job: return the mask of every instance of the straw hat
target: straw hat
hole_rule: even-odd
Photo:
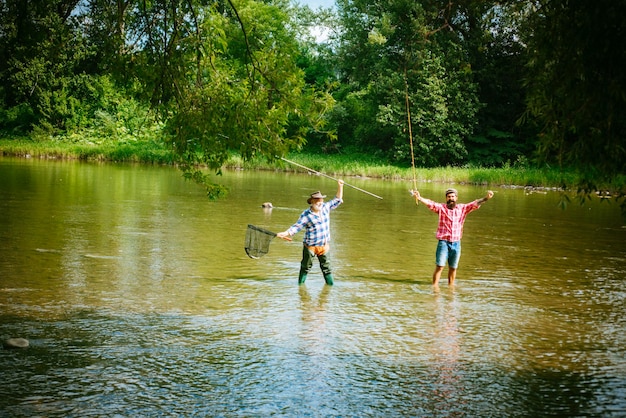
[[[326,198],[326,195],[322,195],[320,191],[316,191],[318,192],[313,193],[307,201],[308,204],[311,204],[314,199],[322,199]]]

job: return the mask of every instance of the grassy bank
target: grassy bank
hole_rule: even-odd
[[[459,167],[415,168],[398,166],[385,163],[366,155],[324,155],[299,153],[286,158],[297,163],[332,176],[359,176],[412,181],[415,175],[417,182],[464,183],[468,184],[528,186],[540,188],[563,188],[563,184],[573,184],[580,179],[575,172],[564,172],[560,170],[505,166],[501,168]],[[250,169],[260,169],[294,171],[305,171],[296,166],[283,161],[271,164],[262,161],[245,163],[234,156],[228,165]]]
[[[48,141],[34,141],[26,139],[0,139],[0,155],[49,159],[72,159],[93,161],[135,162],[153,164],[172,165],[175,160],[174,155],[161,144],[156,142],[135,141],[122,143],[105,142],[101,144],[77,143],[65,142],[52,140]]]
[[[331,155],[298,153],[287,156],[288,160],[335,177],[359,176],[412,181],[414,175],[418,182],[435,182],[477,184],[493,186],[511,185],[541,188],[561,188],[581,183],[582,176],[576,172],[545,168],[541,169],[521,165],[498,168],[462,167],[416,168],[398,166],[386,163],[367,155],[345,155],[339,154]],[[156,142],[131,142],[116,144],[109,142],[100,144],[71,143],[56,141],[37,142],[25,139],[0,139],[0,155],[50,159],[77,159],[91,161],[131,162],[164,165],[175,165],[175,157],[163,144]],[[233,155],[226,163],[224,168],[238,168],[264,170],[302,172],[307,171],[282,160],[270,162],[261,158],[245,162],[239,156]],[[621,176],[608,184],[597,185],[601,188],[609,190],[620,190],[626,187],[626,176]]]

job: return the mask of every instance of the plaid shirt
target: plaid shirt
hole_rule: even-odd
[[[469,213],[481,207],[477,200],[467,204],[456,204],[455,209],[449,209],[446,204],[434,202],[428,199],[423,199],[427,201],[426,205],[430,210],[439,214],[439,221],[436,236],[438,240],[443,240],[453,242],[460,241],[462,237],[464,221]]]
[[[314,213],[310,208],[306,209],[300,216],[296,223],[290,227],[287,231],[290,236],[294,235],[304,228],[306,228],[303,243],[308,246],[323,246],[330,242],[330,212],[341,204],[343,200],[336,197],[333,199],[324,203],[319,214]]]

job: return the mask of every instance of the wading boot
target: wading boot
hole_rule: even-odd
[[[326,284],[331,286],[335,283],[334,282],[332,274],[327,274],[323,276],[326,282]]]
[[[307,273],[301,271],[299,274],[298,283],[299,285],[304,283],[307,277]]]

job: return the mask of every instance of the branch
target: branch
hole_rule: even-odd
[[[451,0],[448,3],[446,8],[440,11],[439,16],[444,19],[444,24],[438,28],[431,31],[426,34],[426,38],[427,38],[444,29],[448,28],[452,31],[453,30],[449,22],[449,16],[450,16],[453,4]]]
[[[279,90],[274,83],[264,72],[259,66],[257,61],[251,49],[248,38],[244,23],[243,23],[236,8],[232,2],[232,0],[228,0],[229,4],[233,10],[236,17],[239,23],[243,33],[246,46],[247,54],[250,58],[253,68],[260,73],[263,78],[270,84],[270,86],[282,96]],[[251,86],[254,86],[253,80],[251,80]],[[248,75],[251,77],[251,74]]]

